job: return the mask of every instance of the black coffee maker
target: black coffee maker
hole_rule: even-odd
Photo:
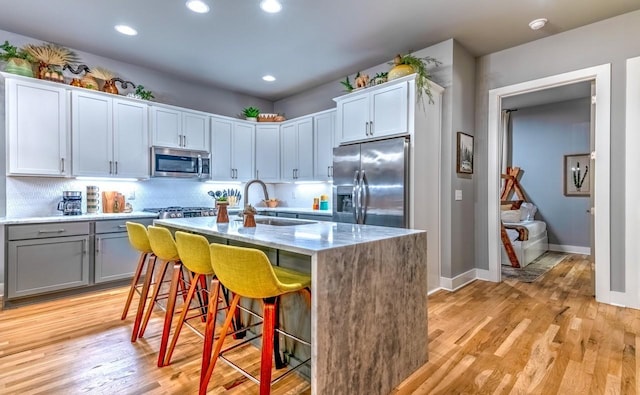
[[[62,200],[58,204],[57,209],[63,212],[63,215],[82,215],[82,192],[78,191],[63,191]]]

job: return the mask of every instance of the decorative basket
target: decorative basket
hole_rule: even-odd
[[[258,122],[275,122],[275,120],[278,115],[278,114],[263,113],[258,115]]]

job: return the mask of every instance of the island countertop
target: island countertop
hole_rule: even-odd
[[[280,226],[257,224],[255,228],[245,228],[241,220],[230,219],[229,223],[218,224],[215,217],[194,217],[192,218],[162,219],[154,220],[155,224],[172,227],[203,234],[220,237],[293,252],[308,255],[321,251],[388,239],[419,233],[425,231],[377,226],[327,222],[323,221],[308,223],[312,221],[289,219],[285,221],[300,222],[300,225]],[[256,216],[256,221],[262,218],[269,219],[274,217],[263,216]]]
[[[256,215],[256,222],[262,219],[301,224],[286,226],[277,226],[257,223],[255,228],[246,228],[232,217],[228,224],[216,224],[216,217],[203,217],[154,220],[155,224],[175,230],[189,231],[216,239],[218,243],[253,245],[275,251],[277,261],[272,263],[282,266],[296,262],[295,268],[307,268],[311,275],[311,310],[302,302],[303,309],[292,304],[282,307],[281,312],[286,318],[283,322],[307,323],[310,327],[311,395],[340,393],[385,395],[428,361],[427,284],[427,231],[318,221],[318,222]]]

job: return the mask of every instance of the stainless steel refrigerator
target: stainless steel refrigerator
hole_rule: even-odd
[[[333,221],[338,222],[353,223],[407,228],[409,224],[408,211],[408,199],[409,187],[408,183],[409,159],[408,141],[404,138],[391,139],[347,145],[334,148],[333,155]]]

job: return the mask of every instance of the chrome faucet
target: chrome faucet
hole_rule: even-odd
[[[251,184],[255,183],[259,183],[262,187],[264,195],[264,200],[269,200],[269,196],[268,193],[267,188],[264,182],[258,179],[252,179],[246,183],[244,190],[245,207],[249,204],[248,193],[249,188]]]

